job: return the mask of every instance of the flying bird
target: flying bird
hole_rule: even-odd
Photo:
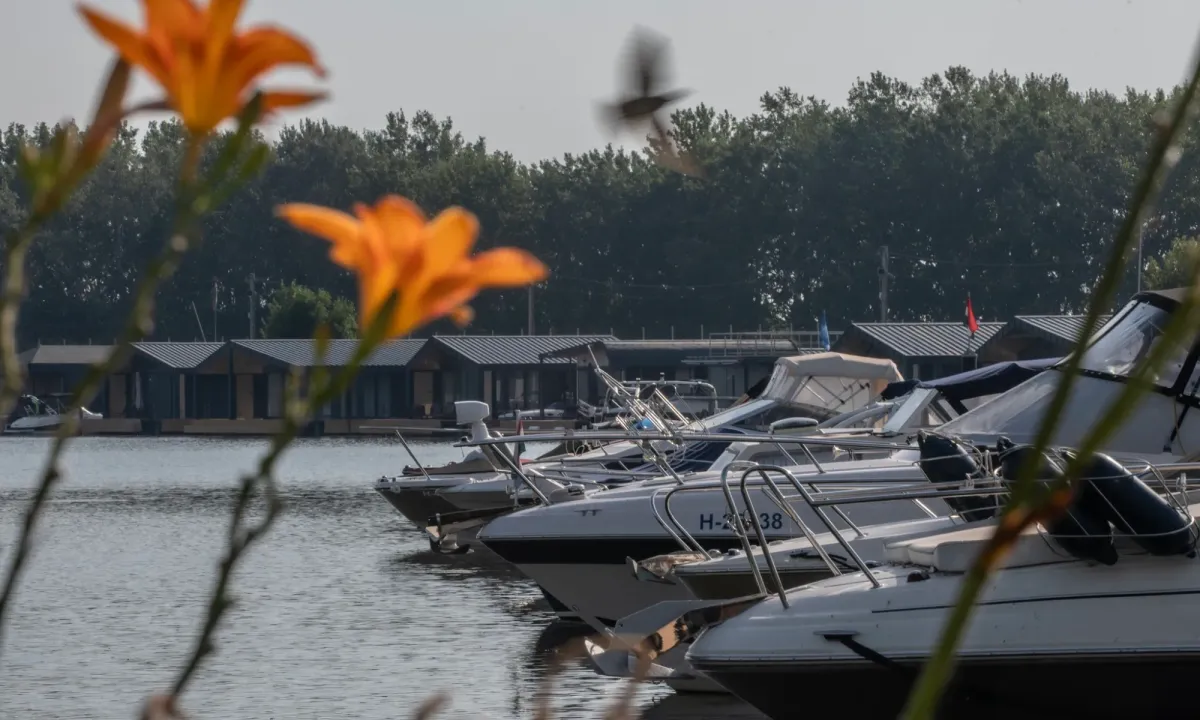
[[[628,62],[630,86],[625,95],[616,102],[605,106],[603,113],[609,128],[614,133],[622,129],[631,129],[648,122],[657,144],[655,157],[662,166],[690,175],[700,175],[699,168],[686,154],[676,149],[670,139],[666,124],[660,115],[663,108],[689,95],[691,91],[683,89],[655,91],[663,82],[667,40],[638,27],[634,32],[631,55]]]

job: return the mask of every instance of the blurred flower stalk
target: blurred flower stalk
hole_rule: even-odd
[[[79,410],[95,396],[104,379],[128,359],[131,345],[153,333],[156,290],[202,240],[199,222],[255,177],[269,159],[269,148],[254,134],[255,127],[280,111],[309,106],[327,97],[319,90],[267,90],[258,86],[265,74],[284,66],[307,68],[318,78],[326,76],[313,48],[296,34],[278,27],[239,27],[245,0],[142,0],[143,25],[136,28],[84,4],[78,8],[86,24],[116,55],[87,130],[80,136],[72,126],[60,127],[48,147],[23,147],[19,170],[32,192],[27,218],[5,238],[3,291],[0,295],[0,361],[3,371],[0,416],[9,414],[25,381],[17,359],[16,326],[25,287],[25,256],[46,221],[62,208],[76,187],[101,162],[121,122],[150,111],[176,114],[187,131],[187,146],[178,169],[173,227],[155,259],[144,272],[122,334],[105,360],[92,367],[74,390],[24,519],[0,592],[0,652],[5,619],[25,566],[40,512],[61,475],[58,461],[78,426]],[[350,362],[333,373],[320,364],[328,348],[328,332],[318,331],[316,368],[305,378],[293,374],[287,386],[283,425],[253,473],[242,476],[227,536],[227,543],[197,637],[171,689],[146,701],[143,718],[180,718],[179,699],[203,661],[213,652],[215,631],[231,603],[229,577],[246,550],[268,530],[283,508],[273,474],[280,456],[317,411],[347,390],[365,359],[386,339],[404,335],[435,319],[447,316],[464,325],[472,318],[469,302],[483,289],[522,286],[544,280],[548,271],[539,260],[517,248],[497,248],[471,255],[480,227],[473,213],[451,207],[429,221],[414,203],[390,194],[372,206],[357,204],[352,215],[333,209],[301,204],[281,205],[277,214],[292,226],[330,241],[332,260],[358,277],[361,338]],[[162,93],[156,100],[128,106],[126,94],[134,69],[147,75]],[[266,509],[255,521],[247,518],[252,500],[262,497]],[[211,143],[216,160],[202,169],[201,154]],[[231,120],[234,132],[218,138],[215,131]]]

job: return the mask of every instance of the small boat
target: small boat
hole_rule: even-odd
[[[68,396],[61,394],[51,395],[53,402],[48,402],[32,394],[22,394],[19,398],[15,409],[10,414],[4,430],[5,433],[55,432],[66,419],[66,410],[63,406],[62,398]],[[91,411],[86,408],[78,408],[79,419],[101,419],[103,415]]]
[[[496,467],[504,467],[494,457],[496,453],[508,451],[500,446],[485,446],[472,450],[460,461],[427,467],[417,459],[401,433],[397,430],[397,434],[416,466],[405,466],[400,476],[382,477],[377,480],[374,487],[392,506],[419,529],[424,530],[429,524],[429,519],[437,515],[455,513],[461,509],[442,496],[441,491],[465,484],[498,479],[508,482],[507,476],[498,471]],[[465,428],[469,437],[481,438],[496,437],[484,423],[490,412],[490,407],[485,403],[474,401],[455,402],[456,424]]]

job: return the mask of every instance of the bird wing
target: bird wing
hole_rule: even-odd
[[[640,28],[635,31],[632,88],[635,93],[645,96],[650,95],[654,87],[660,81],[662,59],[666,45],[665,40]]]

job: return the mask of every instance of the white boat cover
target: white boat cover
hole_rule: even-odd
[[[771,379],[760,398],[775,400],[782,403],[822,409],[839,413],[866,407],[889,383],[905,379],[892,361],[830,352],[814,354],[780,358],[776,362]]]

